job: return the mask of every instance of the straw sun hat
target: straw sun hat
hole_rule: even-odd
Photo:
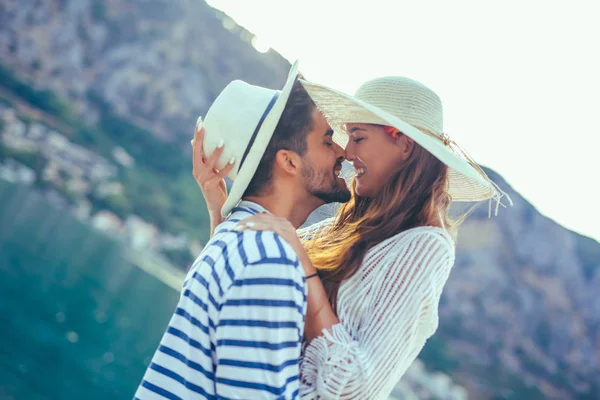
[[[344,148],[349,140],[344,127],[346,123],[363,123],[393,126],[412,139],[449,167],[448,189],[453,201],[466,202],[476,202],[491,199],[497,201],[496,214],[501,203],[501,199],[504,195],[512,205],[511,200],[486,174],[464,149],[443,132],[443,114],[441,101],[435,92],[418,82],[408,78],[391,76],[374,79],[363,84],[353,97],[329,87],[304,80],[300,81],[334,130],[334,140]]]

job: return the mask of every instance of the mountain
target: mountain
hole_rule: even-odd
[[[3,64],[36,82],[36,86],[51,90],[68,99],[78,114],[83,115],[87,121],[95,121],[106,108],[167,140],[179,139],[182,144],[192,134],[190,130],[198,115],[204,115],[212,101],[232,77],[263,86],[276,87],[284,83],[290,64],[276,52],[257,53],[250,44],[255,37],[222,13],[210,7],[202,1],[184,1],[150,0],[146,1],[94,0],[36,1],[5,1],[0,7],[0,53]]]
[[[261,54],[252,47],[253,35],[202,1],[126,0],[21,0],[0,3],[0,140],[0,162],[11,171],[7,176],[21,176],[54,199],[66,199],[67,204],[96,226],[107,227],[127,236],[133,245],[149,235],[158,237],[153,245],[179,266],[186,268],[197,246],[184,251],[174,244],[207,240],[205,205],[190,173],[189,141],[197,114],[204,115],[211,102],[227,83],[236,78],[276,89],[284,81],[290,64],[274,51]],[[475,399],[600,398],[600,295],[600,243],[565,229],[544,216],[515,191],[493,170],[486,171],[514,199],[514,207],[500,210],[499,216],[488,218],[487,205],[479,206],[459,230],[456,264],[444,292],[440,309],[440,327],[420,355],[426,369],[418,362],[401,383],[406,390],[399,397],[438,398],[464,398],[463,389]]]
[[[421,357],[427,362],[448,358],[442,369],[466,386],[470,393],[507,398],[600,398],[600,306],[600,243],[568,230],[541,214],[521,196],[509,187],[497,173],[487,169],[488,175],[510,194],[515,207],[501,210],[498,217],[488,218],[488,208],[482,206],[474,212],[459,230],[456,264],[443,295],[440,310],[440,328]]]
[[[37,184],[67,197],[71,206],[89,208],[92,215],[106,208],[114,214],[103,217],[116,221],[117,216],[124,226],[129,217],[143,220],[148,231],[155,229],[170,235],[153,241],[170,243],[196,240],[195,249],[208,239],[207,222],[203,200],[191,176],[190,141],[197,116],[204,115],[217,94],[233,79],[242,79],[254,84],[275,88],[280,87],[287,77],[289,62],[275,52],[259,53],[251,45],[255,37],[221,12],[200,1],[57,0],[53,1],[12,1],[0,3],[0,95],[6,105],[16,110],[20,121],[15,122],[10,110],[4,125],[14,125],[5,136],[10,143],[28,142],[18,148],[20,161],[38,172]],[[46,138],[58,133],[67,137],[71,156],[68,163],[64,162],[61,148],[40,143],[27,129],[30,120],[35,122],[33,131]],[[81,171],[105,167],[110,164],[119,169],[101,182],[95,181]],[[193,257],[182,245],[168,251],[171,259],[187,267]],[[77,157],[78,151],[79,145],[103,157],[90,164]],[[115,160],[115,153],[135,159],[135,166]],[[42,157],[35,158],[31,153],[40,146]],[[0,154],[14,154],[14,147]],[[19,137],[22,124],[26,137]]]

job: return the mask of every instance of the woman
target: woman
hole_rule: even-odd
[[[353,164],[356,174],[352,182],[352,199],[338,210],[334,217],[297,232],[288,221],[268,214],[259,215],[240,222],[239,229],[274,230],[294,247],[302,262],[307,277],[318,274],[318,278],[308,278],[308,308],[305,325],[306,345],[301,366],[302,397],[329,399],[385,399],[437,328],[439,298],[454,262],[454,233],[458,222],[450,219],[448,213],[451,201],[480,201],[493,198],[499,203],[504,194],[463,150],[442,131],[442,103],[435,93],[420,83],[406,78],[384,77],[367,82],[351,97],[321,85],[303,81],[303,85],[336,133],[335,140],[345,147],[347,160]],[[201,146],[196,145],[194,153],[195,176],[201,187],[213,219],[212,227],[218,223],[219,210],[226,196],[225,185],[222,179],[229,171],[217,171],[201,155]]]

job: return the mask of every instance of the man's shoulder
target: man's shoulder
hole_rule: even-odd
[[[216,254],[217,257],[224,257],[230,261],[235,260],[240,262],[245,265],[265,263],[299,266],[299,261],[298,257],[290,245],[279,235],[273,232],[267,231],[256,231],[248,229],[241,232],[233,231],[230,227],[224,226],[216,232],[204,249],[203,254]]]

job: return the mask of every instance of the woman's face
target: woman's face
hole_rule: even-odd
[[[346,125],[346,130],[349,135],[349,141],[346,150],[346,159],[353,164],[356,174],[356,184],[355,188],[356,194],[362,197],[371,197],[378,193],[402,167],[404,161],[409,157],[414,145],[414,141],[405,135],[400,135],[395,139],[384,131],[384,127],[380,125],[351,123]]]

